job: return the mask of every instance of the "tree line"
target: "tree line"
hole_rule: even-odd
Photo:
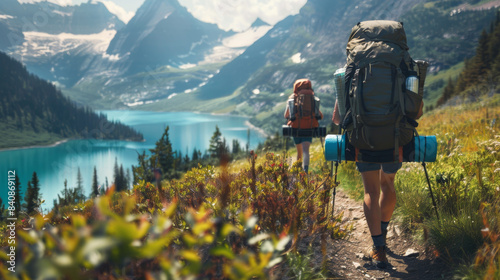
[[[179,178],[185,172],[200,165],[210,165],[214,166],[219,165],[221,161],[228,161],[239,158],[245,157],[249,149],[250,131],[247,133],[248,141],[245,147],[235,138],[230,145],[223,136],[217,124],[215,130],[210,140],[208,149],[203,153],[194,147],[191,157],[186,153],[183,157],[182,152],[173,149],[169,134],[169,127],[167,126],[160,139],[155,143],[155,147],[149,150],[149,155],[144,150],[142,154],[138,154],[138,165],[132,167],[133,179],[133,183],[136,184],[143,180],[147,182],[154,182],[158,180]]]
[[[105,115],[96,113],[88,107],[77,106],[73,101],[66,97],[52,84],[34,75],[30,74],[22,64],[4,53],[0,52],[0,97],[0,122],[15,127],[16,131],[33,131],[37,133],[49,132],[64,138],[118,139],[139,141],[143,140],[142,134],[121,123],[107,120]]]
[[[491,94],[495,92],[497,86],[500,82],[500,11],[497,11],[496,19],[491,24],[489,32],[484,29],[480,36],[475,55],[471,58],[465,60],[465,65],[463,70],[456,79],[449,78],[447,85],[444,89],[441,97],[437,103],[438,106],[442,105],[454,97],[466,91],[467,95],[479,95],[486,91]]]

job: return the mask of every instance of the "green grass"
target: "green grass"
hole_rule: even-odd
[[[28,129],[19,130],[15,125],[11,124],[0,123],[0,131],[3,131],[0,135],[0,149],[33,146],[46,145],[50,145],[62,140],[64,139],[57,135],[46,132],[36,132],[32,130]]]

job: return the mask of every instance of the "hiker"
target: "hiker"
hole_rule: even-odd
[[[344,129],[349,143],[353,147],[357,169],[361,174],[364,187],[364,212],[373,242],[369,256],[379,268],[385,268],[388,263],[386,255],[387,248],[386,243],[387,229],[396,204],[396,196],[394,182],[397,171],[401,168],[403,159],[403,147],[411,142],[416,133],[417,120],[423,115],[423,84],[425,77],[426,62],[412,60],[408,52],[406,37],[402,23],[393,21],[365,21],[357,24],[352,30],[347,47],[347,60],[343,92],[338,92],[332,121]]]
[[[284,116],[288,121],[287,125],[299,129],[309,129],[319,127],[318,120],[322,119],[323,115],[316,103],[311,81],[307,79],[299,79],[295,81],[293,89],[293,94],[287,99],[293,103],[293,108],[290,108],[290,102],[287,102],[287,106],[285,111]],[[293,138],[297,151],[297,161],[302,159],[302,166],[304,171],[308,173],[310,158],[309,149],[312,142],[312,137],[300,137],[294,136]],[[292,109],[292,114],[290,113],[290,109]]]

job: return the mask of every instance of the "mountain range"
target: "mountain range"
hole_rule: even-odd
[[[333,106],[332,73],[345,62],[345,47],[351,28],[359,21],[377,19],[404,21],[411,53],[414,59],[424,59],[431,62],[431,73],[445,70],[472,56],[480,30],[488,28],[495,15],[499,1],[453,0],[438,1],[420,0],[399,1],[395,0],[308,0],[298,14],[290,16],[272,26],[258,19],[250,29],[240,33],[223,31],[214,24],[203,22],[195,18],[176,0],[146,0],[131,20],[126,24],[109,12],[103,4],[90,1],[81,5],[63,7],[46,2],[20,4],[15,0],[3,0],[0,4],[0,35],[10,40],[0,42],[0,49],[24,63],[29,71],[58,85],[64,93],[80,103],[100,109],[119,108],[135,108],[147,110],[191,110],[242,114],[253,117],[252,123],[262,126],[265,119],[275,115],[283,109],[283,96],[288,95],[294,80],[303,77],[310,78],[325,110]]]

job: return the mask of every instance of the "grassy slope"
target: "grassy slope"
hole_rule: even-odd
[[[464,63],[462,62],[446,70],[431,74],[426,77],[426,81],[424,97],[424,101],[427,106],[435,106],[439,98],[441,97],[443,90],[446,86],[449,79],[456,79],[464,67]]]
[[[20,130],[12,123],[6,123],[2,122],[0,125],[0,131],[2,131],[2,135],[0,137],[0,149],[12,148],[21,147],[31,146],[48,145],[52,144],[63,139],[61,136],[54,134],[46,132],[36,132],[32,130],[28,129]]]

